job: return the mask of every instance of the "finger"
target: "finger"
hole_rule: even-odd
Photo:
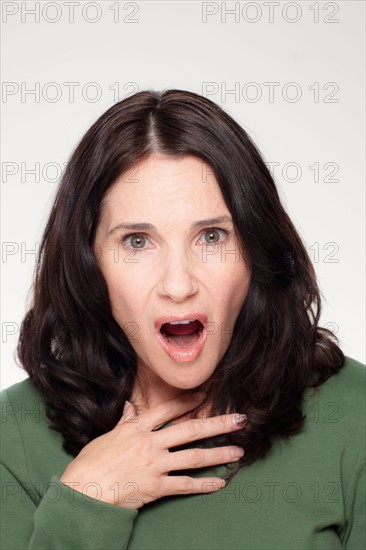
[[[240,415],[236,413],[226,414],[218,416],[199,419],[194,419],[171,426],[164,429],[159,432],[159,443],[166,448],[174,447],[185,443],[202,439],[233,431],[244,427],[245,420],[241,423],[236,422]]]
[[[161,462],[161,466],[164,472],[168,472],[178,470],[186,470],[194,468],[200,468],[220,464],[226,464],[238,460],[243,456],[243,452],[242,448],[235,446],[223,446],[212,449],[207,449],[195,448],[172,452],[164,454],[163,460]]]
[[[193,494],[214,492],[224,487],[225,481],[219,478],[194,478],[187,476],[165,476],[162,480],[162,496],[168,496],[180,494]]]
[[[169,421],[196,407],[201,404],[206,396],[203,392],[192,392],[186,393],[178,397],[167,401],[167,402],[159,404],[142,413],[138,417],[139,423],[135,424],[143,431],[149,431],[157,429]]]

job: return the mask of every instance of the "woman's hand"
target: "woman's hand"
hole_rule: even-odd
[[[128,508],[137,509],[148,503],[169,495],[205,493],[217,490],[224,486],[224,481],[219,478],[195,478],[187,476],[167,476],[170,471],[204,467],[232,462],[239,459],[243,454],[243,450],[235,446],[226,446],[207,449],[195,448],[172,452],[167,449],[190,442],[229,432],[244,426],[233,421],[240,416],[236,413],[201,419],[193,419],[182,422],[158,431],[153,431],[171,420],[198,406],[205,396],[202,392],[185,394],[161,404],[157,405],[137,416],[131,403],[125,406],[122,417],[113,429],[89,442],[66,468],[59,481],[82,493],[86,484],[97,484],[100,494],[97,498],[102,501]]]

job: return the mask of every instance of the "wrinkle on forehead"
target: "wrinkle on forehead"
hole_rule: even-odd
[[[205,162],[195,156],[187,156],[181,159],[159,158],[152,156],[137,165],[139,169],[131,179],[136,181],[129,181],[122,174],[116,181],[106,194],[101,204],[101,216],[107,218],[107,223],[114,225],[120,223],[124,220],[151,223],[156,226],[162,231],[170,225],[174,226],[178,223],[188,225],[197,220],[225,214],[230,215],[222,196],[221,191],[216,180],[212,174],[202,178],[202,166]]]

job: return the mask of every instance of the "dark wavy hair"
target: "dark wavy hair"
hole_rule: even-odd
[[[242,446],[245,452],[227,480],[241,467],[265,456],[273,444],[273,437],[288,437],[301,429],[306,419],[301,407],[305,388],[319,386],[343,366],[346,359],[333,332],[318,326],[321,309],[321,299],[314,268],[302,241],[280,201],[275,183],[259,151],[245,130],[217,104],[195,93],[176,89],[140,91],[113,105],[90,127],[74,151],[61,180],[40,245],[33,285],[32,302],[22,322],[16,351],[21,364],[44,397],[51,428],[63,434],[63,448],[74,457],[91,440],[111,430],[121,417],[125,400],[130,399],[136,376],[137,357],[125,333],[112,316],[107,284],[98,266],[94,243],[102,199],[106,192],[121,174],[154,153],[176,158],[193,154],[209,165],[216,177],[226,204],[232,216],[241,251],[252,271],[249,289],[236,322],[229,345],[211,377],[200,388],[207,392],[206,401],[212,402],[211,416],[240,411],[246,413],[248,420],[244,429],[209,440]]]

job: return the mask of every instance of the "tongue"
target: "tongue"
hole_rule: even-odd
[[[196,330],[200,328],[201,324],[198,320],[196,320],[188,324],[172,324],[168,323],[164,324],[162,328],[170,335],[185,335],[189,334],[189,335],[193,334]]]
[[[167,323],[162,326],[162,332],[170,344],[174,345],[181,346],[186,346],[196,341],[198,337],[199,331],[202,325],[198,320],[191,323],[182,325],[183,324],[174,325]]]

